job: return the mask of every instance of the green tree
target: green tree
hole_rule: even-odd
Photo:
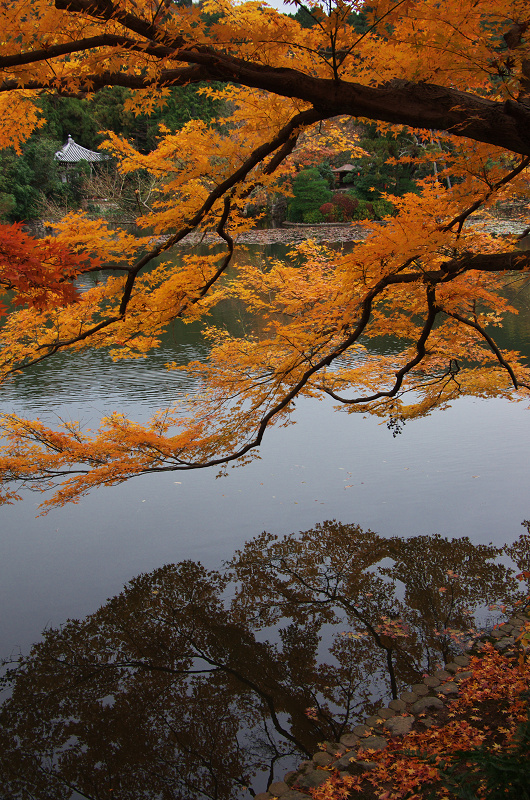
[[[357,168],[345,178],[345,183],[352,185],[351,193],[360,199],[368,201],[379,200],[383,191],[398,196],[418,190],[416,180],[425,176],[427,170],[413,161],[421,152],[419,145],[410,133],[395,133],[378,131],[376,125],[368,125],[358,144],[368,153],[368,159],[352,159],[352,164]],[[404,156],[411,157],[411,162],[399,160]]]
[[[316,221],[309,218],[311,214],[317,212],[322,204],[327,202],[331,199],[332,195],[327,182],[316,167],[301,170],[293,181],[293,192],[294,196],[288,207],[288,220],[296,222],[303,222]]]
[[[70,134],[83,147],[95,150],[105,138],[105,131],[111,131],[128,139],[140,152],[147,153],[155,148],[160,137],[159,128],[161,123],[174,132],[193,119],[212,120],[219,112],[221,103],[200,92],[201,86],[171,87],[163,105],[148,114],[136,114],[127,107],[132,94],[126,87],[106,87],[87,99],[44,94],[39,101],[47,123],[35,135],[55,139],[64,143]]]
[[[0,150],[0,164],[2,172],[1,190],[14,199],[8,204],[3,216],[10,221],[23,221],[40,217],[47,197],[53,196],[57,198],[63,197],[67,191],[60,180],[54,155],[58,148],[57,141],[34,135],[22,146],[22,154],[18,155],[13,149]]]

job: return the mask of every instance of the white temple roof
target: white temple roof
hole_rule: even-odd
[[[72,137],[68,134],[68,139],[66,144],[61,149],[55,153],[55,159],[62,162],[72,163],[76,163],[82,160],[86,160],[88,162],[97,162],[109,159],[110,156],[87,149],[76,143]]]

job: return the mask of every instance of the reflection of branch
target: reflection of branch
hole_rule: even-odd
[[[135,669],[150,672],[159,672],[170,675],[175,675],[184,676],[216,673],[219,669],[178,669],[157,664],[153,664],[146,661],[130,659],[132,660],[117,661],[105,663],[92,664],[90,668],[91,671],[78,676],[74,682],[75,687],[98,677],[102,673],[118,669]],[[61,658],[50,657],[50,660],[59,666],[77,670],[87,665],[83,663],[78,663]],[[62,687],[58,687],[55,691],[50,691],[50,694],[62,692]]]
[[[398,698],[398,691],[397,684],[392,657],[392,653],[393,647],[389,647],[385,645],[376,629],[359,611],[356,606],[352,604],[343,595],[338,595],[337,599],[345,608],[356,616],[358,620],[362,622],[371,635],[378,647],[385,651],[388,672],[390,680],[392,696],[394,700]]]
[[[204,751],[204,742],[199,749],[190,746],[182,737],[167,718],[163,717],[165,725],[170,730],[174,737],[179,749],[188,756],[190,755],[198,761],[207,772],[214,785],[214,794],[208,792],[203,780],[199,779],[199,785],[195,782],[191,780],[180,770],[178,774],[178,780],[182,782],[188,791],[192,790],[194,792],[200,791],[200,794],[210,798],[210,800],[218,800],[219,795],[217,791],[218,775],[217,769],[210,759],[206,758]],[[237,778],[227,773],[230,779],[239,782]]]
[[[386,652],[387,667],[390,680],[393,700],[398,698],[397,685],[392,657],[392,647],[387,647],[383,642],[377,630],[361,612],[356,605],[351,603],[348,598],[338,592],[338,586],[336,583],[332,590],[313,586],[303,579],[301,575],[292,569],[288,567],[286,562],[281,559],[279,561],[285,573],[311,592],[323,594],[327,599],[322,601],[312,599],[304,600],[297,598],[295,602],[307,605],[328,605],[332,603],[343,606],[346,610],[354,615],[364,626],[371,635],[377,645]]]
[[[38,764],[38,769],[48,776],[57,779],[72,792],[74,792],[78,794],[86,800],[98,800],[98,796],[90,795],[86,794],[79,786],[71,784],[70,782],[60,775],[53,771],[45,768]]]
[[[253,681],[249,678],[243,675],[240,671],[221,662],[206,654],[193,640],[189,639],[198,656],[207,663],[222,671],[232,675],[239,681],[250,688],[256,695],[264,700],[270,713],[271,719],[276,730],[283,736],[294,744],[303,752],[309,756],[311,755],[304,745],[300,742],[282,726],[277,716],[273,697],[262,689]]]
[[[274,781],[275,769],[274,769],[276,762],[284,758],[286,754],[279,752],[277,744],[270,734],[266,718],[263,714],[262,720],[264,732],[270,747],[274,754],[270,757],[269,764],[269,768],[268,777],[265,785],[270,786],[273,781]],[[254,794],[252,788],[247,786],[247,790]],[[291,751],[287,754],[291,755],[295,754],[295,751]]]

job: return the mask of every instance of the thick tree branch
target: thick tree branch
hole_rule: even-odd
[[[7,79],[0,83],[0,92],[13,91],[19,89],[24,89],[36,91],[48,90],[63,95],[81,95],[99,90],[107,86],[118,86],[135,90],[172,87],[179,86],[210,80],[209,71],[199,66],[191,66],[168,70],[162,70],[158,79],[148,78],[138,75],[121,72],[115,73],[106,71],[87,75],[78,76],[73,82],[69,79],[56,78],[52,76],[48,79],[36,79],[20,82],[16,79]],[[133,49],[131,45],[128,49]]]
[[[162,69],[157,79],[123,73],[108,73],[78,76],[75,88],[79,91],[94,91],[105,85],[119,85],[135,89],[177,86],[205,80],[234,83],[263,90],[283,97],[299,99],[313,106],[322,119],[342,114],[422,128],[440,130],[530,156],[530,109],[526,105],[510,100],[502,103],[448,87],[431,84],[397,80],[378,86],[367,86],[356,83],[315,77],[296,70],[249,62],[209,48],[198,46],[175,49],[173,60],[190,64],[189,68]],[[52,77],[48,80],[31,80],[19,84],[16,79],[7,79],[0,86],[0,91],[10,91],[18,88],[68,91],[67,84]]]
[[[443,280],[450,280],[457,274],[461,274],[462,272],[474,270],[488,272],[525,271],[530,269],[530,252],[526,251],[506,251],[508,252],[478,254],[469,252],[465,252],[454,258],[443,263],[440,268],[446,276]]]
[[[90,17],[104,21],[114,20],[133,32],[142,36],[149,40],[169,44],[173,47],[178,47],[183,45],[185,41],[184,37],[168,37],[158,26],[140,18],[131,13],[124,10],[110,0],[55,0],[55,7],[60,10],[64,10],[74,13],[80,13]]]
[[[129,50],[147,53],[159,58],[166,57],[174,52],[172,48],[161,46],[153,46],[148,43],[135,41],[128,37],[112,34],[103,34],[82,40],[66,42],[50,46],[37,50],[5,56],[0,56],[0,69],[40,62],[65,55],[103,47],[122,47]]]

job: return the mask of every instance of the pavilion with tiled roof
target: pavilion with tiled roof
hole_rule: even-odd
[[[337,168],[330,170],[334,173],[339,187],[344,185],[344,178],[352,172],[358,172],[359,168],[354,166],[351,164],[345,164]]]
[[[83,160],[91,164],[109,160],[110,156],[99,152],[93,151],[82,146],[75,142],[71,135],[68,136],[67,142],[60,150],[55,153],[55,160],[65,167],[62,174],[62,179],[63,183],[68,182],[67,173],[69,169]]]

